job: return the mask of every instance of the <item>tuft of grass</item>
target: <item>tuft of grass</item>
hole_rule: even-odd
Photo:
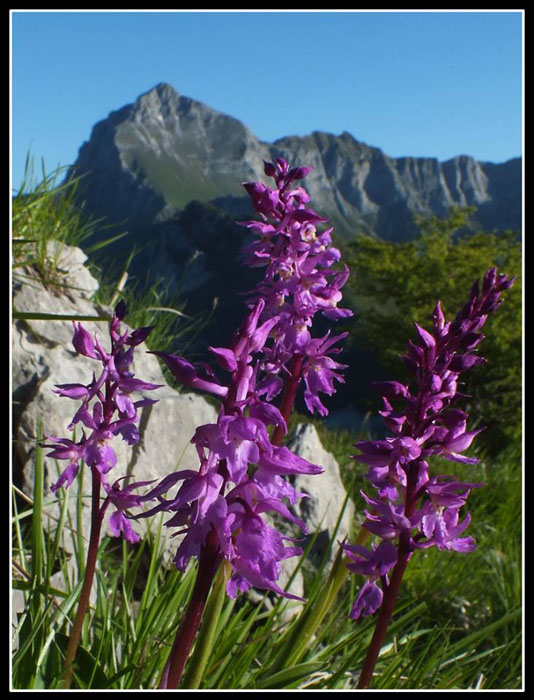
[[[170,295],[167,286],[161,280],[147,289],[128,279],[128,267],[135,253],[134,249],[123,269],[117,271],[101,250],[124,234],[119,234],[89,246],[85,244],[96,231],[104,228],[102,220],[88,217],[77,197],[81,177],[70,177],[64,180],[68,165],[47,173],[43,161],[41,165],[41,174],[37,176],[33,157],[28,153],[22,182],[12,198],[12,261],[14,278],[24,283],[36,277],[48,288],[52,287],[59,293],[65,290],[60,262],[63,245],[83,248],[89,257],[88,266],[100,284],[93,301],[112,308],[122,298],[129,308],[128,318],[133,326],[155,326],[148,340],[149,348],[184,352],[210,319],[216,304],[202,317],[193,318],[185,313],[185,303],[179,295]],[[107,261],[106,270],[102,269],[103,261]],[[35,314],[27,313],[27,317],[36,318]],[[15,311],[19,319],[25,315]]]
[[[74,178],[61,182],[67,167],[60,167],[48,174],[43,163],[40,178],[36,176],[33,158],[28,154],[26,160],[23,181],[12,198],[12,257],[14,274],[22,278],[36,276],[47,286],[59,285],[61,278],[59,263],[62,245],[79,246],[92,235],[100,224],[99,220],[89,218],[76,201],[76,195],[81,178]],[[56,245],[51,245],[51,241],[56,241]]]

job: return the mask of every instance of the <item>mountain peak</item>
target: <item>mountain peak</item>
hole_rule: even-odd
[[[154,93],[161,97],[165,97],[174,96],[178,97],[179,95],[178,91],[174,87],[168,83],[164,82],[160,82],[150,89],[144,93],[142,93],[138,99],[140,99],[147,95],[150,95]]]
[[[180,94],[174,87],[162,81],[149,90],[141,94],[135,101],[133,105],[134,111],[145,110],[152,111],[159,113],[162,108],[173,110],[177,110],[180,100],[189,98],[183,98]]]
[[[521,219],[521,186],[519,168],[486,167],[474,159],[463,155],[442,164],[435,158],[391,158],[379,149],[359,141],[346,130],[339,135],[316,131],[307,136],[288,136],[269,143],[261,141],[239,120],[180,93],[169,83],[162,81],[95,126],[90,141],[82,146],[76,165],[77,173],[90,173],[85,180],[87,198],[97,215],[111,221],[128,220],[131,227],[147,229],[169,208],[183,209],[193,200],[208,202],[246,198],[241,182],[264,179],[263,161],[283,157],[292,164],[314,166],[306,185],[318,209],[328,216],[340,235],[349,240],[360,232],[396,240],[405,240],[415,234],[414,214],[446,216],[451,206],[476,205],[480,224],[489,229],[519,228]]]

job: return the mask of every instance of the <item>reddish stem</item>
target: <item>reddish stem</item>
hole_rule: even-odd
[[[104,510],[100,508],[100,497],[101,475],[97,469],[92,469],[92,495],[91,518],[91,528],[83,583],[76,614],[68,643],[64,664],[63,685],[64,689],[70,688],[73,672],[73,666],[80,640],[85,616],[89,605],[90,596],[96,565],[102,523],[104,514]]]
[[[410,556],[410,551],[399,555],[397,563],[393,570],[389,585],[385,591],[374,632],[370,643],[365,661],[360,674],[358,685],[358,689],[366,689],[370,687],[374,670],[393,612],[395,603],[397,598],[404,573]]]
[[[205,606],[211,586],[222,557],[217,545],[215,531],[211,530],[207,537],[206,544],[202,547],[199,562],[199,567],[193,593],[179,627],[168,660],[161,678],[159,689],[177,689],[181,680],[186,662],[192,647],[203,616]]]
[[[295,402],[298,386],[301,376],[302,367],[305,357],[304,355],[294,355],[292,359],[289,376],[286,380],[282,402],[280,407],[280,411],[287,424]],[[271,441],[273,445],[280,446],[282,442],[284,434],[284,430],[282,426],[278,425],[273,432]]]
[[[404,532],[399,536],[398,555],[397,562],[393,570],[389,584],[385,589],[375,628],[358,682],[358,689],[370,689],[374,670],[394,609],[404,574],[412,551],[410,532]],[[405,502],[405,514],[407,518],[411,517],[415,511],[417,503],[416,492],[417,479],[420,465],[416,461],[411,464],[408,474]]]
[[[206,543],[202,548],[199,563],[199,567],[193,593],[176,635],[170,654],[159,684],[159,689],[176,689],[180,683],[188,657],[193,646],[202,618],[211,586],[221,560],[222,556],[217,546],[215,533],[212,529],[207,538]],[[298,386],[301,376],[302,366],[305,359],[303,355],[295,355],[292,359],[289,376],[286,382],[280,411],[287,424],[295,402]],[[283,440],[284,432],[282,426],[276,426],[271,441],[273,445],[280,446]],[[231,400],[229,396],[225,402],[229,404]]]

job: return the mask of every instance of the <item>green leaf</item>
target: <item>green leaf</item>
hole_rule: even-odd
[[[110,680],[92,653],[80,645],[77,650],[76,657],[74,661],[74,675],[81,689],[110,689]],[[57,633],[55,640],[62,652],[66,653],[69,637],[61,633]]]
[[[256,683],[256,688],[261,689],[287,687],[292,684],[302,681],[310,674],[320,670],[323,666],[323,662],[312,662],[299,664],[291,668],[280,671]]]
[[[43,312],[22,312],[13,310],[12,315],[14,319],[23,320],[40,320],[75,321],[82,321],[107,322],[111,321],[111,316],[107,316],[70,314],[55,314]]]
[[[122,238],[128,234],[128,232],[124,232],[108,238],[104,240],[87,247],[85,251],[88,254],[92,254],[97,251]]]
[[[47,593],[64,598],[68,596],[66,592],[57,588],[48,586],[48,585],[41,584],[34,587],[37,592],[43,594]],[[12,588],[18,590],[31,590],[33,585],[31,581],[16,579],[12,580]]]

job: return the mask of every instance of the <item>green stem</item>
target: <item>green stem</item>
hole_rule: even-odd
[[[312,637],[333,605],[341,588],[348,576],[349,571],[346,566],[350,560],[342,555],[344,550],[340,547],[330,571],[326,584],[321,589],[320,597],[306,608],[302,617],[279,657],[279,663],[275,666],[277,670],[293,666],[302,658]],[[364,545],[371,533],[362,526],[355,540],[355,544]]]
[[[75,659],[80,640],[85,617],[89,604],[90,596],[96,565],[102,523],[104,514],[104,510],[100,508],[100,497],[101,475],[97,469],[92,469],[92,496],[91,527],[87,558],[85,567],[83,584],[78,603],[78,607],[71,632],[64,661],[63,684],[63,689],[69,689],[71,684]]]
[[[278,657],[275,670],[280,670],[296,665],[305,653],[310,640],[329,611],[347,577],[347,571],[342,549],[340,548],[333,564],[328,578],[318,597],[311,605],[307,606],[303,616],[297,625]]]
[[[43,579],[43,519],[42,515],[43,497],[44,471],[42,453],[38,443],[42,440],[41,426],[39,422],[38,429],[37,445],[35,453],[35,463],[33,497],[33,507],[31,539],[31,588],[32,592],[29,601],[31,611],[24,624],[24,629],[32,629],[34,620],[41,619],[43,599],[46,601],[46,586],[49,581],[48,577]],[[42,647],[43,639],[39,642],[36,636],[29,659],[29,681],[27,687],[33,688],[37,671],[37,662],[39,651]],[[39,593],[43,582],[45,587],[44,591],[45,599]]]
[[[33,502],[32,533],[32,579],[35,586],[40,582],[42,573],[43,533],[42,513],[43,497],[44,471],[42,453],[41,449],[36,448],[34,479]],[[41,427],[39,423],[38,430],[38,441],[42,439]]]

